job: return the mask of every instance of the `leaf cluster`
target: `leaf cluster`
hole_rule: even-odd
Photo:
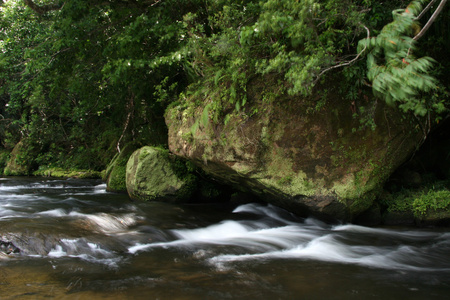
[[[368,78],[372,83],[372,87],[375,94],[386,101],[390,105],[397,105],[405,112],[412,112],[416,115],[423,116],[430,111],[443,112],[445,108],[440,101],[432,101],[437,98],[431,97],[432,93],[437,91],[439,87],[439,81],[432,74],[436,61],[432,58],[427,56],[421,57],[416,57],[417,43],[413,36],[420,27],[416,18],[422,9],[422,1],[412,1],[406,9],[397,9],[392,12],[394,20],[385,26],[377,36],[360,40],[357,51],[366,55],[367,59]]]
[[[282,1],[268,0],[266,1],[235,1],[231,3],[224,1],[218,1],[208,5],[208,19],[203,26],[193,26],[199,23],[197,13],[186,16],[185,20],[188,25],[190,38],[187,45],[190,52],[190,65],[198,79],[188,90],[195,92],[195,98],[208,98],[211,119],[216,120],[221,116],[233,111],[239,111],[248,103],[247,87],[255,77],[271,76],[280,79],[280,92],[292,95],[310,95],[323,70],[342,61],[355,50],[358,36],[364,33],[364,29],[361,25],[366,15],[367,9],[365,1],[339,0],[316,1],[312,0],[290,0]]]

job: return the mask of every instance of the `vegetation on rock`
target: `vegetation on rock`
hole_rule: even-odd
[[[128,193],[132,199],[145,200],[162,200],[174,202],[185,201],[191,197],[196,188],[196,177],[189,173],[184,164],[179,159],[169,156],[167,150],[146,146],[137,150],[133,153],[128,161],[126,168],[126,186]]]
[[[175,154],[192,160],[204,170],[223,182],[259,195],[263,199],[276,205],[287,208],[300,214],[314,213],[349,220],[370,207],[386,179],[408,156],[415,148],[422,138],[421,133],[416,131],[414,122],[408,119],[402,120],[402,112],[394,108],[390,108],[382,103],[373,108],[375,129],[367,128],[354,131],[359,125],[359,121],[352,118],[351,101],[338,94],[338,85],[328,85],[329,93],[325,99],[335,104],[331,110],[328,105],[318,110],[309,111],[308,106],[314,99],[303,97],[274,95],[274,103],[267,103],[264,98],[265,93],[272,94],[277,87],[266,77],[254,80],[249,90],[249,100],[253,109],[257,109],[266,113],[250,115],[249,108],[244,108],[238,113],[230,113],[228,123],[211,121],[205,124],[200,124],[194,133],[191,129],[201,117],[203,104],[189,115],[182,107],[174,107],[168,111],[166,120],[169,128],[169,149]]]

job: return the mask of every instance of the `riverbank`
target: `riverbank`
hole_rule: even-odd
[[[72,169],[67,170],[60,168],[40,168],[33,172],[33,176],[51,177],[60,178],[67,178],[88,179],[103,179],[105,171],[84,170]]]

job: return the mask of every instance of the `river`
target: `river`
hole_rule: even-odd
[[[240,205],[224,204],[179,204],[131,202],[126,195],[105,192],[106,185],[96,180],[60,180],[40,178],[0,178],[0,299],[42,299],[46,298],[69,299],[381,299],[446,299],[450,293],[450,233],[448,228],[433,229],[365,227],[347,224],[327,224],[312,218],[299,218],[276,207],[253,203]]]

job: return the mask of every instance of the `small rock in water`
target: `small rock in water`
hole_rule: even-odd
[[[8,242],[0,241],[0,255],[8,255],[12,253],[19,253],[20,251],[21,250],[16,247],[10,242]]]

